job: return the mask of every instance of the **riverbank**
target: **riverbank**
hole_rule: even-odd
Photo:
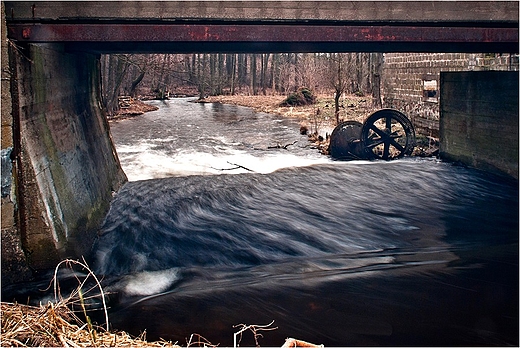
[[[334,111],[334,101],[333,96],[323,95],[318,95],[316,104],[303,106],[288,107],[279,105],[286,99],[286,96],[273,95],[265,96],[225,95],[227,96],[209,96],[197,102],[217,103],[237,105],[249,107],[258,112],[272,113],[287,117],[298,119],[302,129],[308,129],[309,139],[315,147],[319,149],[321,153],[328,155],[328,151],[329,141],[328,137],[332,132],[336,125]],[[372,107],[371,99],[367,97],[352,95],[347,95],[340,99],[340,111],[339,118],[340,122],[347,121],[356,121],[362,123],[373,113],[380,109]],[[416,146],[411,156],[428,157],[434,157],[438,155],[439,139],[416,134]]]
[[[253,108],[256,112],[261,112],[277,114],[285,117],[298,118],[303,125],[307,125],[314,132],[318,127],[318,133],[321,128],[335,128],[334,102],[333,96],[321,95],[317,95],[317,103],[310,105],[289,107],[280,105],[286,98],[286,96],[275,95],[263,96],[228,95],[224,96],[208,96],[198,102],[219,103],[237,105]],[[341,99],[340,106],[340,121],[344,121],[351,120],[363,123],[368,116],[376,110],[371,105],[371,100],[367,97],[361,97],[353,95],[348,95]]]
[[[78,314],[71,311],[65,303],[49,303],[45,305],[34,306],[2,302],[1,307],[2,316],[1,321],[1,347],[58,347],[62,346],[67,347],[160,347],[176,348],[181,346],[171,342],[165,341],[147,342],[145,333],[139,337],[133,337],[122,331],[107,331],[88,322],[84,323],[78,318]]]
[[[150,105],[140,100],[128,97],[119,97],[119,109],[115,112],[107,117],[109,121],[116,121],[133,117],[141,115],[147,112],[154,111],[158,109],[158,107]]]

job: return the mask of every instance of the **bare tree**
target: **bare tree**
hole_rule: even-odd
[[[222,94],[228,91],[232,94],[239,92],[245,87],[252,94],[266,94],[269,88],[274,92],[285,94],[296,90],[301,87],[311,88],[315,93],[320,89],[334,90],[336,123],[340,121],[340,98],[345,92],[371,94],[374,106],[380,107],[381,103],[380,89],[382,57],[382,53],[312,53],[212,54],[195,53],[188,55],[157,54],[137,55],[106,55],[101,57],[103,76],[103,98],[104,104],[109,112],[117,110],[117,98],[122,92],[136,97],[143,88],[156,92],[156,97],[163,98],[176,86],[189,86],[197,89],[200,99],[209,94],[214,95]]]
[[[382,108],[381,91],[381,78],[383,58],[383,53],[371,53],[371,63],[372,61],[371,68],[372,86],[371,90],[372,98],[372,106],[375,108]]]
[[[111,114],[118,110],[118,99],[122,82],[125,77],[127,70],[130,65],[128,61],[124,55],[105,55],[102,59],[103,67],[102,93],[102,101],[107,112]]]
[[[341,96],[346,90],[349,82],[347,65],[349,56],[341,53],[332,53],[328,55],[328,74],[329,82],[331,86],[334,90],[335,116],[336,124],[339,124],[339,119],[340,105],[339,101]]]

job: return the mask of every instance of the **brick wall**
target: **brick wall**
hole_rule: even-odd
[[[439,126],[440,72],[459,71],[508,70],[519,71],[519,55],[499,54],[437,53],[385,53],[384,57],[382,86],[383,106],[396,109],[405,113],[413,122],[417,133],[439,137]],[[433,90],[436,86],[437,91]]]

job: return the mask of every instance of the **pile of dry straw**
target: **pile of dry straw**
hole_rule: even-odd
[[[130,346],[137,347],[179,347],[169,342],[164,341],[156,342],[147,342],[144,336],[133,338],[125,332],[109,332],[99,327],[93,327],[87,323],[82,324],[78,317],[63,303],[42,305],[39,307],[1,302],[1,346],[30,347],[38,346],[43,347],[125,347]]]
[[[53,281],[55,301],[38,307],[13,303],[1,302],[1,321],[0,346],[32,347],[36,346],[41,347],[129,347],[179,347],[173,343],[164,341],[154,342],[146,342],[145,333],[135,339],[125,332],[110,332],[107,324],[105,328],[93,325],[87,313],[85,303],[90,298],[97,297],[102,299],[106,322],[108,323],[108,316],[105,301],[105,295],[97,278],[84,261],[64,260],[56,268]],[[75,266],[88,274],[86,278],[77,278],[79,287],[66,298],[62,297],[57,279],[58,269],[63,265],[72,270]],[[94,279],[96,285],[87,290],[86,281]],[[82,321],[71,308],[80,308],[79,314],[87,320]],[[88,295],[94,288],[98,288],[95,295]]]

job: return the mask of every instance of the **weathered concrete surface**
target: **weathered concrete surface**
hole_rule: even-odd
[[[17,228],[15,199],[16,183],[13,169],[15,169],[11,156],[13,152],[13,128],[12,107],[10,89],[11,76],[9,66],[8,47],[6,33],[5,19],[2,15],[1,28],[1,120],[1,181],[2,185],[1,202],[1,274],[2,284],[17,281],[27,280],[31,276],[22,247],[21,237]],[[2,12],[4,6],[2,1]]]
[[[77,257],[87,254],[97,231],[109,207],[112,196],[126,180],[110,137],[108,124],[100,105],[100,85],[99,58],[93,55],[64,53],[61,45],[30,45],[26,48],[10,49],[14,70],[13,115],[14,123],[19,125],[19,133],[14,126],[14,144],[20,148],[15,155],[17,170],[17,193],[19,224],[23,247],[31,267],[36,270],[55,266],[56,262],[65,257]]]
[[[99,19],[104,21],[125,19],[162,21],[176,19],[199,20],[211,20],[215,19],[236,21],[269,20],[323,21],[398,22],[430,22],[434,23],[445,22],[479,22],[502,21],[518,22],[518,1],[418,1],[414,2],[404,1],[127,1],[115,2],[93,1],[62,1],[38,2],[6,1],[6,13],[9,20],[45,19],[58,20]]]
[[[489,171],[504,173],[518,179],[519,175],[518,163],[519,159],[519,76],[517,72],[493,71],[482,71],[478,72],[441,72],[440,79],[440,157],[452,161],[458,161],[471,166]]]

